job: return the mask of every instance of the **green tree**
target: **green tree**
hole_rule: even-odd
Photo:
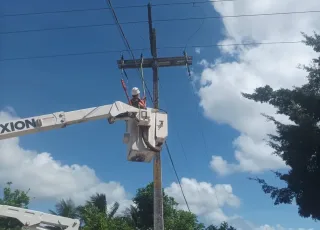
[[[58,202],[55,206],[56,211],[50,210],[48,211],[52,214],[70,218],[77,218],[81,220],[81,224],[84,224],[84,229],[102,229],[106,226],[110,226],[115,215],[119,207],[119,203],[115,202],[115,204],[111,207],[109,211],[107,206],[106,195],[100,193],[96,193],[90,197],[90,199],[86,201],[85,205],[81,206],[76,206],[74,202],[70,199],[65,200],[63,199]]]
[[[126,216],[134,227],[140,230],[146,230],[153,229],[153,183],[149,183],[145,188],[141,188],[137,191],[136,195],[133,199],[135,206],[131,206],[128,210],[127,208]],[[172,229],[197,230],[204,226],[198,223],[195,215],[191,213],[185,211],[179,210],[178,212],[177,207],[178,203],[174,199],[163,192],[163,201],[164,215],[165,229],[171,230]]]
[[[89,230],[93,229],[98,230],[107,230],[111,229],[116,230],[125,230],[129,229],[129,223],[123,220],[119,217],[115,217],[116,213],[119,208],[119,203],[115,202],[108,211],[108,206],[105,194],[99,193],[95,193],[97,194],[91,196],[89,200],[83,206],[79,206],[78,210],[82,221],[84,225],[84,230]]]
[[[204,229],[207,230],[237,230],[233,227],[228,225],[228,223],[224,222],[219,226],[217,226],[211,225]]]
[[[108,230],[108,223],[106,215],[106,213],[101,212],[98,207],[97,207],[93,204],[89,202],[87,204],[81,207],[80,211],[82,220],[83,220],[84,224],[83,230]]]
[[[165,229],[170,230],[202,230],[204,229],[204,225],[198,223],[197,216],[194,214],[193,213],[181,210],[173,210],[172,213],[172,215],[166,218],[165,221]]]
[[[16,189],[13,191],[11,188],[12,182],[7,182],[7,187],[4,188],[3,192],[3,196],[4,197],[0,198],[0,204],[2,205],[6,205],[23,208],[28,208],[29,202],[30,202],[30,198],[28,195],[29,189],[27,192]]]
[[[284,124],[272,117],[273,116],[263,115],[270,121],[276,125],[277,132],[273,135],[269,135],[270,139],[267,143],[274,149],[274,153],[283,159],[290,168],[286,173],[274,172],[278,179],[284,182],[285,186],[281,188],[275,187],[267,184],[265,180],[258,178],[253,179],[261,184],[264,193],[269,194],[274,201],[274,205],[285,204],[291,204],[294,199],[299,207],[298,213],[303,217],[310,217],[317,220],[320,219],[320,139],[320,130],[319,126],[320,116],[320,57],[312,59],[311,65],[302,67],[308,74],[307,78],[308,82],[300,87],[295,87],[288,89],[283,88],[275,90],[268,85],[255,89],[255,93],[242,95],[246,98],[258,102],[271,104],[276,108],[278,114],[287,115],[294,124]],[[316,53],[320,53],[320,35],[316,34],[309,36],[302,34],[305,38],[304,43],[308,46],[312,47]]]
[[[86,205],[82,206],[80,210],[82,221],[83,219],[84,225],[83,230],[134,230],[126,220],[125,218],[121,217],[115,217],[112,215],[114,208],[112,208],[110,212],[102,212],[95,204],[91,202],[87,202]]]
[[[125,217],[114,217],[113,219],[109,220],[109,223],[108,223],[110,227],[110,229],[115,230],[138,230],[131,225],[127,221]]]
[[[1,199],[0,197],[0,204],[3,205],[7,205],[22,208],[28,208],[29,202],[30,202],[30,198],[28,195],[29,190],[26,192],[18,189],[12,190],[11,188],[12,182],[7,182],[7,186],[3,189],[3,195]],[[0,218],[0,229],[9,229],[13,230],[21,228],[22,224],[17,219],[11,218]]]
[[[136,207],[132,205],[130,207],[125,210],[123,220],[127,222],[128,224],[134,228],[138,228],[140,225],[140,220],[139,213],[137,207]]]

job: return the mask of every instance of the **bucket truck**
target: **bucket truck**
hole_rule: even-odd
[[[168,135],[168,125],[167,114],[151,108],[143,109],[139,109],[122,102],[117,101],[112,104],[79,110],[66,112],[55,112],[50,114],[21,119],[0,123],[0,140],[17,137],[38,132],[67,127],[67,126],[100,119],[107,119],[110,125],[117,121],[122,120],[126,122],[126,131],[124,134],[123,141],[127,146],[127,160],[137,162],[150,162],[153,158],[154,154],[160,150]],[[9,217],[17,219],[25,226],[21,229],[40,230],[46,230],[45,225],[54,226],[67,230],[79,230],[79,220],[62,217],[31,210],[13,207],[12,206],[0,205],[0,217]]]
[[[127,160],[137,162],[150,162],[153,158],[156,152],[160,151],[162,145],[166,140],[168,133],[168,123],[167,114],[151,108],[143,109],[136,108],[120,101],[117,101],[112,104],[66,112],[55,112],[50,114],[10,121],[0,124],[0,140],[11,138],[33,133],[66,127],[70,125],[101,119],[107,119],[110,125],[119,120],[124,120],[126,123],[126,131],[124,134],[123,141],[127,146]]]
[[[77,219],[68,218],[45,213],[26,209],[9,206],[4,205],[0,205],[0,217],[3,218],[3,217],[8,218],[8,217],[16,219],[21,222],[22,226],[21,230],[49,230],[48,226],[49,227],[56,227],[56,229],[71,230],[79,230],[80,225],[80,221]]]

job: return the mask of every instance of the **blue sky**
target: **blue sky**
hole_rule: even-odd
[[[236,163],[234,156],[235,147],[231,143],[242,133],[225,122],[219,123],[203,113],[205,108],[198,106],[202,97],[195,96],[185,68],[179,67],[160,69],[160,107],[169,112],[169,136],[168,143],[178,172],[180,177],[193,178],[200,182],[207,182],[213,184],[231,184],[233,193],[242,201],[238,208],[223,207],[225,214],[229,216],[238,215],[258,227],[267,224],[271,226],[280,225],[287,228],[316,228],[317,224],[311,220],[299,217],[296,206],[283,205],[275,207],[267,195],[264,195],[257,184],[246,178],[253,175],[246,171],[234,173],[226,176],[220,175],[210,167],[211,155],[222,156],[227,162]],[[69,56],[19,60],[0,60],[0,76],[2,88],[0,92],[0,111],[11,106],[19,117],[27,117],[61,111],[68,111],[111,103],[117,100],[126,101],[120,82],[121,76],[116,64],[122,52],[100,54],[76,55]],[[104,51],[125,49],[116,26],[105,26],[46,31],[2,34],[13,31],[109,23],[113,23],[111,12],[107,10],[96,11],[0,17],[0,59],[10,59],[40,56]],[[118,123],[111,126],[105,120],[101,120],[53,131],[20,137],[20,146],[25,149],[51,153],[54,159],[66,165],[78,164],[87,166],[95,170],[97,177],[104,181],[119,181],[128,193],[134,194],[137,189],[144,186],[152,180],[152,164],[131,163],[126,161],[125,147],[122,143],[122,135],[124,131],[124,124]],[[106,1],[88,1],[80,0],[60,1],[37,0],[25,1],[20,0],[12,1],[0,1],[0,15],[78,9],[87,9],[107,7]],[[185,46],[189,38],[201,26],[201,20],[153,23],[157,30],[157,44],[159,48],[167,46]],[[186,5],[153,7],[153,19],[211,16],[219,14],[211,4],[202,4],[198,6]],[[199,31],[188,42],[189,46],[215,44],[224,39],[225,31],[223,20],[205,20]],[[148,27],[146,23],[124,25],[122,26],[132,48],[144,48],[149,46],[148,37]],[[187,48],[188,54],[194,56],[193,70],[199,77],[206,67],[197,63],[203,60],[212,63],[222,55],[218,47],[202,48],[200,54],[196,53],[194,48]],[[147,20],[147,8],[115,9],[120,22]],[[163,185],[168,188],[176,179],[166,151],[163,151]],[[46,210],[53,207],[54,200],[36,199],[31,203],[31,208]],[[183,49],[159,49],[158,56],[182,56]],[[136,70],[128,70],[130,87],[135,86],[142,87]],[[147,4],[147,1],[128,2],[121,0],[113,2],[114,6],[119,6]],[[273,176],[266,170],[262,170],[259,175],[277,184]],[[145,69],[145,78],[151,90],[152,72]],[[142,54],[146,57],[151,55],[146,49]],[[130,58],[129,53],[124,53],[125,58]],[[138,58],[141,52],[134,52]],[[151,1],[156,4],[162,1]]]

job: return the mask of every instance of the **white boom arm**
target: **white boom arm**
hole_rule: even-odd
[[[61,227],[61,229],[70,230],[78,230],[80,226],[80,221],[77,219],[73,219],[54,215],[36,211],[4,205],[0,205],[0,217],[9,217],[14,218],[20,221],[24,225],[21,229],[30,230],[46,230],[45,226]]]
[[[4,124],[0,124],[0,140],[12,137],[15,137],[47,130],[62,128],[69,125],[105,118],[110,119],[114,118],[120,114],[127,112],[137,113],[139,110],[133,107],[121,102],[116,102],[113,104],[79,110],[67,112],[56,112],[51,114],[43,115],[36,117],[29,118],[12,121]]]
[[[150,162],[154,156],[155,152],[160,151],[160,147],[166,139],[168,134],[168,127],[167,114],[150,108],[144,109],[139,109],[117,100],[114,104],[107,105],[67,112],[57,112],[50,114],[34,117],[10,121],[0,124],[0,140],[53,129],[62,128],[73,124],[77,124],[93,120],[104,119],[108,119],[109,123],[111,124],[118,120],[126,120],[126,131],[123,142],[128,145],[127,152],[127,158],[129,161]]]

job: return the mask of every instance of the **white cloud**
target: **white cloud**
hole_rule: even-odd
[[[39,153],[32,150],[23,149],[19,143],[19,138],[12,138],[0,141],[0,184],[4,184],[8,181],[12,181],[14,186],[26,190],[30,188],[30,195],[38,199],[45,199],[54,200],[62,198],[72,198],[77,204],[81,204],[90,196],[97,192],[106,194],[108,203],[111,204],[117,200],[120,204],[120,212],[131,203],[123,186],[117,182],[104,182],[98,179],[94,170],[87,166],[75,164],[71,165],[64,165],[60,162],[54,159],[50,153],[45,152]],[[12,109],[0,112],[0,123],[17,118],[12,115]]]
[[[305,228],[286,228],[278,224],[274,227],[269,225],[264,225],[254,229],[255,230],[315,230],[312,228],[307,229]]]
[[[240,201],[238,197],[234,195],[232,190],[232,186],[228,184],[218,184],[214,186],[212,184],[205,182],[198,182],[196,179],[182,178],[181,183],[183,189],[191,211],[197,215],[202,217],[206,223],[220,223],[223,221],[227,221],[229,217],[225,215],[222,209],[225,206],[235,207],[239,207]],[[178,184],[174,182],[169,187],[165,188],[165,192],[170,196],[174,197],[179,204],[179,209],[188,210]]]
[[[195,52],[198,54],[202,53],[201,52],[201,48],[197,48],[199,47],[195,48]]]
[[[274,226],[266,224],[259,226],[254,225],[253,223],[249,221],[244,219],[240,216],[233,216],[235,217],[230,217],[227,222],[238,230],[315,230],[312,228],[300,228],[294,227],[296,228],[286,227],[281,226],[283,225],[277,224]]]
[[[275,126],[264,118],[261,113],[275,115],[275,109],[271,106],[253,102],[242,97],[241,92],[252,92],[257,87],[267,84],[274,88],[298,86],[306,82],[306,72],[297,68],[298,64],[309,64],[315,54],[311,48],[303,44],[280,44],[276,45],[260,45],[253,47],[241,47],[225,46],[221,47],[222,57],[211,64],[207,59],[201,62],[204,69],[201,74],[199,94],[202,106],[207,117],[221,123],[227,124],[240,132],[240,136],[234,140],[233,144],[235,148],[235,163],[228,163],[220,156],[213,156],[211,163],[212,170],[225,175],[236,171],[258,172],[269,169],[282,169],[287,167],[281,159],[271,154],[272,150],[263,140],[267,133],[275,133]],[[256,42],[277,41],[297,41],[302,40],[301,31],[311,35],[314,30],[319,32],[320,26],[320,14],[309,14],[300,15],[269,16],[234,18],[224,18],[225,37],[220,43],[240,43],[250,41]],[[213,3],[215,9],[222,15],[231,15],[280,12],[314,9],[318,4],[318,0],[312,0],[305,2],[294,0],[277,1],[273,0],[249,1],[219,2]],[[234,56],[234,61],[223,62],[230,55]],[[281,121],[288,122],[287,117],[276,115]]]
[[[228,184],[218,184],[213,186],[212,184],[205,182],[200,182],[195,179],[186,178],[182,178],[180,182],[191,211],[192,212],[199,216],[201,221],[208,225],[212,224],[217,225],[224,221],[228,222],[232,226],[239,230],[313,230],[315,229],[299,228],[287,228],[280,225],[273,226],[266,224],[261,226],[257,226],[253,223],[237,215],[227,216],[222,209],[226,207],[237,208],[240,206],[240,200],[233,192],[232,186]],[[179,204],[178,208],[188,211],[179,184],[174,182],[169,187],[165,188],[165,193],[175,199]]]
[[[63,165],[52,157],[50,153],[45,152],[41,153],[34,151],[23,149],[19,144],[19,138],[13,138],[0,141],[0,184],[4,184],[8,181],[12,181],[15,187],[26,190],[31,187],[30,195],[36,197],[36,199],[55,200],[62,198],[71,198],[78,204],[83,203],[88,197],[97,192],[106,194],[108,203],[111,204],[116,201],[120,202],[119,214],[132,203],[127,193],[122,185],[117,182],[103,182],[99,180],[95,174],[94,170],[85,165]],[[218,224],[224,221],[228,221],[236,227],[246,226],[243,230],[269,230],[267,225],[256,228],[249,222],[234,216],[228,216],[223,212],[223,208],[227,206],[234,208],[240,207],[240,200],[237,196],[233,194],[232,186],[228,184],[219,184],[215,185],[205,182],[199,182],[194,179],[182,178],[181,182],[187,199],[192,212],[201,217],[205,223],[212,224]],[[165,192],[176,199],[179,204],[180,209],[187,210],[179,185],[173,182],[169,187],[165,188]],[[7,109],[7,111],[0,111],[0,123],[17,118],[13,109]],[[280,230],[280,228],[270,228],[270,230]],[[290,230],[285,228],[282,230]]]

